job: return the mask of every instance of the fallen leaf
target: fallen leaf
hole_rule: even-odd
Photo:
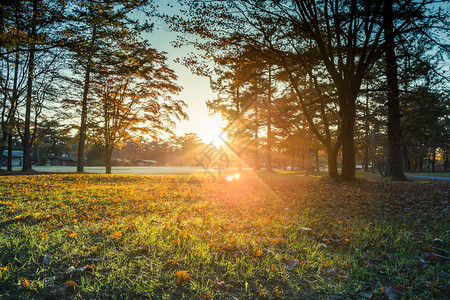
[[[89,265],[86,266],[86,271],[89,272],[93,272],[94,270],[93,266]]]
[[[440,255],[433,253],[427,253],[421,257],[421,262],[425,263],[434,262],[444,263],[450,260],[450,258],[445,256]]]
[[[299,261],[300,260],[294,259],[286,259],[284,258],[283,260],[285,264],[285,266],[284,266],[287,270],[291,270],[295,268],[298,265]]]
[[[300,230],[307,231],[312,231],[312,229],[307,227],[299,227]]]
[[[268,254],[273,255],[271,256],[276,256],[276,253],[269,249],[264,249],[263,251],[267,253]]]
[[[183,270],[175,272],[176,280],[177,285],[181,285],[190,280],[191,275],[190,277],[189,271]]]
[[[432,245],[430,245],[430,249],[431,248],[433,252],[437,253],[439,255],[448,257],[450,253],[445,250],[441,248],[436,247]]]
[[[335,268],[328,268],[324,270],[324,275],[327,276],[332,276],[336,275],[337,271],[337,269]]]
[[[225,283],[224,281],[221,281],[216,277],[214,281],[213,282],[214,285],[220,287],[224,287]]]
[[[338,274],[337,276],[340,280],[345,281],[347,281],[349,278],[349,276],[344,275],[340,275]]]
[[[54,281],[55,279],[56,281],[57,276],[51,276],[53,277],[49,277],[44,279],[44,284],[48,284]]]
[[[406,290],[405,288],[401,286],[398,286],[395,288],[388,287],[384,289],[384,292],[386,296],[387,296],[389,300],[394,300],[398,299],[406,294]]]
[[[373,296],[373,292],[367,292],[361,291],[357,294],[360,296],[367,299],[371,299]]]
[[[52,258],[48,255],[40,255],[38,258],[39,263],[42,265],[48,265],[50,263],[51,259]]]
[[[21,286],[24,287],[28,287],[32,285],[31,281],[26,278],[22,278],[21,282]]]
[[[396,289],[388,287],[384,289],[385,295],[387,296],[389,300],[395,300],[399,299],[399,295],[397,293]]]
[[[101,261],[105,258],[101,257],[98,257],[94,258],[88,258],[87,261],[98,262],[96,261]]]
[[[73,293],[76,291],[77,284],[76,282],[72,280],[69,280],[65,282],[67,291]]]
[[[49,293],[49,296],[60,299],[64,297],[65,295],[65,289],[61,288],[57,289],[56,289]]]
[[[440,246],[441,246],[441,247],[445,245],[445,243],[442,239],[438,238],[435,238],[432,243],[435,245]]]

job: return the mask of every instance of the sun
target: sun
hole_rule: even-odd
[[[207,144],[212,144],[217,147],[223,145],[225,141],[225,136],[221,128],[224,122],[219,116],[208,116],[208,118],[202,123],[202,127],[197,133],[203,142]]]

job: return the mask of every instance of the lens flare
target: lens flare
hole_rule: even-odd
[[[239,180],[240,178],[240,174],[238,173],[234,173],[236,174],[230,174],[225,177],[225,179],[229,182],[233,181],[234,180]]]

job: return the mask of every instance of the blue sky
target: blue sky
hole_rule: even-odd
[[[208,78],[194,75],[185,67],[178,63],[174,62],[175,58],[180,58],[191,52],[196,50],[191,47],[174,48],[170,43],[176,39],[177,34],[168,30],[168,26],[162,22],[155,20],[155,28],[153,32],[144,36],[150,43],[155,48],[159,51],[167,52],[168,64],[176,73],[178,77],[178,84],[183,87],[183,90],[177,98],[185,101],[188,106],[187,111],[190,120],[178,122],[175,131],[176,135],[183,135],[184,133],[191,132],[197,133],[207,143],[213,141],[220,133],[219,123],[221,122],[220,116],[210,116],[206,104],[206,100],[213,99],[214,95],[211,91]],[[159,0],[159,7],[166,12],[168,2],[173,4],[177,1]]]

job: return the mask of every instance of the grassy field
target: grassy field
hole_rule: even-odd
[[[450,177],[450,172],[447,172],[441,171],[439,172],[427,172],[419,173],[421,172],[414,173],[410,173],[408,174],[415,175],[429,176],[442,177],[446,177],[446,178]]]
[[[342,183],[287,173],[262,173],[244,172],[239,176],[224,178],[215,181],[210,178],[190,176],[79,175],[75,174],[60,175],[0,176],[0,299],[49,298],[64,299],[80,298],[224,299],[447,299],[449,292],[449,238],[448,205],[450,184],[441,182],[422,183],[372,182],[360,179],[353,183]]]

